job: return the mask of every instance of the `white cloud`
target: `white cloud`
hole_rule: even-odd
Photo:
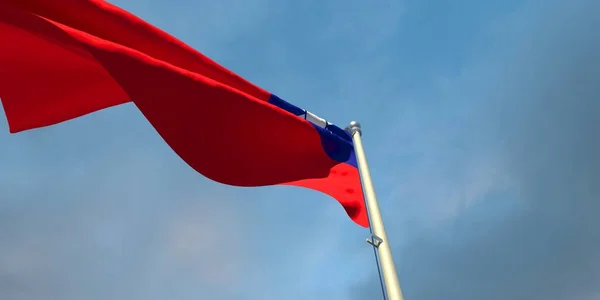
[[[177,269],[181,268],[192,271],[198,281],[215,287],[226,293],[231,285],[240,286],[245,280],[243,274],[248,274],[248,260],[251,260],[251,256],[244,253],[244,243],[251,242],[244,238],[244,222],[249,220],[246,218],[242,218],[237,210],[227,207],[221,207],[209,204],[223,200],[221,199],[211,199],[207,202],[183,208],[185,210],[170,216],[166,222],[161,241],[164,253],[164,267]]]

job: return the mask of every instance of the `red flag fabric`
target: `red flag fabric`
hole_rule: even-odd
[[[255,85],[225,68],[173,37],[121,8],[100,0],[3,0],[0,5],[0,95],[11,133],[52,125],[126,102],[133,102],[169,146],[189,165],[204,176],[221,183],[237,186],[293,185],[313,189],[327,194],[338,200],[353,221],[366,228],[369,224],[351,138],[345,131]]]

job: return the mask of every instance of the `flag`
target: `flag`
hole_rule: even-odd
[[[368,219],[351,138],[345,131],[307,111],[291,104],[237,75],[170,35],[117,6],[98,0],[3,0],[0,4],[0,95],[11,133],[52,125],[120,104],[132,102],[166,142],[189,166],[210,179],[225,184],[250,187],[276,185],[298,186],[320,191],[338,200],[352,220],[364,227],[368,227]]]

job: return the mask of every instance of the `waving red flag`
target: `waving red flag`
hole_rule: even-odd
[[[338,200],[352,219],[361,226],[369,226],[351,138],[345,131],[289,103],[233,73],[175,38],[116,6],[100,0],[4,0],[0,5],[0,95],[12,133],[56,124],[116,105],[132,101],[170,147],[190,166],[208,178],[228,185],[243,186],[293,185],[321,191]]]

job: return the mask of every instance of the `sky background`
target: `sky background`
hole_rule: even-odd
[[[600,140],[598,136],[600,105],[600,2],[595,0],[495,0],[370,0],[222,0],[216,1],[112,0],[119,5],[172,34],[246,78],[293,103],[344,127],[351,119],[362,122],[366,149],[406,300],[489,300],[504,299],[600,300]],[[352,223],[336,201],[316,192],[293,187],[238,188],[217,184],[194,172],[173,153],[131,103],[51,127],[10,135],[5,120],[0,123],[0,300],[187,299],[303,299],[360,300],[381,299],[372,250],[365,240],[369,231]]]

